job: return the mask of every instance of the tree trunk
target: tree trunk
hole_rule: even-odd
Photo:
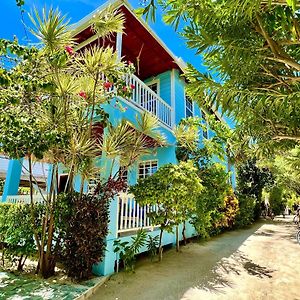
[[[159,261],[162,261],[162,257],[163,249],[162,244],[163,230],[161,226],[160,230],[159,245]]]
[[[179,252],[179,225],[177,225],[176,228],[176,251]]]
[[[184,221],[183,224],[182,234],[183,238],[184,245],[188,244],[187,243],[185,234],[186,226],[186,221]]]

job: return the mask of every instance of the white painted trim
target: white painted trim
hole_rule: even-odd
[[[186,94],[185,87],[184,90],[184,110],[185,118],[187,118],[186,111],[187,106],[186,105],[186,99],[187,95]],[[192,103],[192,112],[194,118],[195,114],[194,102],[190,97],[190,99]]]
[[[117,33],[116,42],[116,51],[119,59],[123,58],[122,57],[122,35],[124,35],[120,32]]]
[[[175,81],[175,69],[172,69],[171,74],[171,109],[172,107],[171,116],[171,127],[173,127],[175,126],[176,118],[175,120],[176,112],[176,98]]]
[[[147,82],[144,83],[149,87],[149,86],[155,84],[156,82],[157,86],[157,95],[160,96],[160,79],[158,78],[153,78],[151,81]]]

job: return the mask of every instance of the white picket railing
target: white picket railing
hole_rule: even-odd
[[[130,100],[134,103],[139,107],[149,112],[158,118],[161,122],[169,127],[172,127],[171,121],[172,109],[170,105],[169,105],[160,97],[153,91],[142,81],[135,75],[131,75],[126,78],[126,83],[129,85],[133,84],[135,88],[133,89],[132,94]]]
[[[29,204],[30,202],[30,195],[10,195],[6,197],[6,202],[16,204]],[[33,199],[35,203],[43,203],[44,201],[44,199],[42,195],[38,194],[33,196]],[[48,196],[44,195],[45,198]]]
[[[153,228],[153,227],[149,218],[147,215],[150,211],[156,210],[156,206],[152,206],[148,205],[144,206],[140,206],[135,200],[133,195],[125,193],[120,193],[117,198],[118,198],[118,233],[136,230],[144,228],[145,229],[149,228]]]
[[[141,109],[149,112],[155,116],[165,125],[171,128],[172,126],[172,107],[168,104],[152,90],[142,81],[136,76],[133,74],[126,76],[125,81],[127,86],[135,86],[132,90],[132,94],[128,100]],[[105,76],[103,75],[101,79],[105,81]],[[113,87],[108,90],[109,91],[113,91]]]

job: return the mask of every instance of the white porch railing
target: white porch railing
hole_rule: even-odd
[[[149,112],[155,116],[165,125],[171,128],[172,126],[172,109],[170,105],[169,105],[142,81],[136,76],[133,74],[126,76],[125,81],[127,86],[133,85],[135,89],[132,89],[132,93],[130,98],[126,100],[128,100],[141,109]],[[104,76],[102,76],[102,80],[106,80]],[[113,87],[108,90],[108,91],[112,91]]]
[[[6,202],[16,204],[29,204],[30,202],[30,195],[10,195],[6,197]],[[35,203],[43,203],[44,201],[44,200],[43,196],[39,194],[33,196],[33,199]],[[44,197],[47,197],[46,194]]]
[[[150,220],[146,215],[151,211],[156,210],[156,206],[149,206],[151,205],[144,206],[140,206],[135,200],[133,195],[125,193],[120,193],[117,198],[118,198],[118,233],[136,230],[144,228],[145,229],[154,227],[151,224]]]

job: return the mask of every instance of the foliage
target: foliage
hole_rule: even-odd
[[[102,260],[105,250],[105,238],[108,233],[109,211],[109,205],[110,201],[116,194],[124,189],[126,185],[124,181],[120,179],[115,180],[111,178],[106,183],[98,183],[96,188],[93,194],[89,194],[69,193],[61,196],[60,202],[61,208],[57,214],[56,220],[59,224],[59,230],[56,241],[57,242],[60,258],[69,276],[77,280],[81,280],[89,278],[92,274],[92,265]]]
[[[130,187],[130,192],[134,194],[137,202],[141,205],[145,205],[156,206],[157,210],[152,210],[148,215],[153,225],[160,225],[161,234],[160,235],[159,247],[160,261],[162,257],[162,236],[164,231],[172,232],[174,226],[178,227],[179,224],[189,219],[189,217],[196,209],[195,203],[197,198],[201,193],[203,189],[201,181],[197,175],[196,169],[190,161],[188,162],[181,162],[177,165],[169,164],[163,166],[153,175],[144,179],[140,179],[135,186]],[[178,245],[178,235],[177,233],[177,247]]]
[[[120,257],[124,264],[126,272],[127,271],[134,271],[136,256],[139,252],[141,248],[145,245],[147,237],[147,236],[146,232],[142,229],[140,230],[139,230],[136,236],[132,237],[131,236],[131,241],[127,241],[121,242],[121,240],[115,240],[114,243],[115,248],[114,251],[115,253],[119,253]]]
[[[131,95],[131,90],[123,79],[135,70],[131,64],[123,63],[112,48],[91,47],[77,53],[73,49],[76,45],[76,41],[72,37],[72,30],[65,18],[58,10],[51,9],[43,9],[41,14],[35,9],[30,16],[33,25],[30,31],[40,40],[41,48],[20,46],[17,40],[12,41],[0,40],[1,67],[0,74],[1,89],[0,104],[0,139],[1,151],[12,158],[18,158],[27,157],[29,161],[31,208],[30,214],[35,242],[38,252],[39,260],[37,272],[44,277],[49,277],[54,273],[57,256],[57,248],[60,244],[56,234],[59,228],[55,221],[56,208],[61,207],[56,193],[58,186],[58,164],[62,164],[69,171],[66,192],[73,192],[75,174],[82,171],[84,180],[95,174],[95,167],[92,159],[101,155],[100,146],[92,134],[95,119],[99,113],[98,119],[106,127],[108,115],[103,110],[103,105],[108,103],[116,95],[127,97]],[[49,188],[50,192],[45,199],[45,211],[42,217],[42,233],[35,224],[33,194],[33,184],[35,180],[32,175],[32,161],[41,159],[53,165],[52,182]],[[98,36],[103,38],[111,35],[112,31],[121,32],[123,28],[123,18],[121,13],[114,12],[109,8],[98,13],[92,25],[93,29]],[[82,196],[84,181],[82,181],[80,196],[87,198]],[[83,270],[77,277],[86,276]],[[81,267],[85,264],[89,268],[90,262],[83,262]],[[72,248],[70,252],[74,253],[77,249]],[[75,270],[70,268],[70,274]]]
[[[265,167],[260,169],[256,164],[256,159],[250,159],[244,163],[239,165],[237,171],[237,179],[238,185],[237,189],[238,195],[238,200],[241,197],[246,201],[254,197],[255,199],[255,205],[254,218],[256,219],[260,216],[261,212],[261,207],[262,193],[264,188],[270,188],[274,183],[274,178],[271,173],[269,169]]]
[[[147,244],[147,249],[148,253],[150,256],[151,261],[153,261],[154,257],[156,256],[159,245],[159,236],[157,235],[153,237],[150,235],[148,235]]]
[[[1,196],[4,190],[4,187],[5,181],[1,179],[0,180],[0,194]]]
[[[204,65],[210,73],[200,72],[190,65],[187,69],[185,75],[189,83],[187,92],[191,98],[197,100],[201,107],[209,107],[215,105],[233,116],[237,122],[236,134],[251,144],[255,143],[257,151],[262,155],[270,155],[273,151],[291,148],[300,141],[299,114],[299,87],[300,55],[298,50],[300,33],[299,18],[299,1],[253,0],[223,0],[219,1],[209,0],[200,1],[194,0],[183,0],[177,1],[163,0],[161,1],[151,1],[144,10],[145,15],[151,16],[156,7],[155,2],[161,5],[164,11],[164,19],[167,24],[173,25],[176,29],[180,28],[188,46],[203,56]]]
[[[200,236],[206,237],[212,234],[215,234],[221,229],[214,225],[218,224],[222,220],[224,216],[222,215],[221,210],[224,206],[224,200],[226,196],[229,189],[228,176],[223,165],[215,163],[213,163],[202,168],[199,168],[198,175],[201,179],[204,187],[203,193],[197,198],[196,207],[197,207],[196,212],[192,217],[192,223],[195,228]]]
[[[220,223],[225,219],[224,211],[224,200],[229,191],[229,175],[222,164],[216,161],[225,162],[226,160],[230,169],[230,163],[234,156],[234,152],[231,140],[232,132],[225,123],[216,118],[214,114],[210,115],[206,113],[206,119],[197,117],[185,119],[182,120],[175,130],[175,134],[177,139],[177,145],[176,152],[178,160],[182,160],[191,159],[197,168],[197,173],[202,182],[204,189],[197,199],[195,213],[191,215],[191,221],[200,236],[204,237],[218,233],[221,229]],[[210,139],[199,140],[199,129],[206,130],[208,126],[212,136]]]
[[[11,262],[17,262],[17,267],[19,271],[23,270],[24,265],[27,257],[31,257],[36,255],[36,248],[33,233],[33,226],[31,222],[31,209],[29,205],[17,204],[0,204],[0,241],[2,249],[2,255]],[[36,225],[39,229],[39,233],[41,230],[41,216],[44,210],[43,206],[40,205],[35,207],[34,215],[35,214]]]
[[[219,211],[222,215],[222,217],[220,221],[216,224],[215,225],[216,227],[227,228],[233,228],[233,227],[235,223],[236,216],[238,212],[239,208],[239,202],[233,191],[234,190],[230,190],[228,194],[225,196],[224,201],[223,207],[220,208]]]
[[[242,228],[249,225],[253,223],[255,219],[255,215],[256,199],[255,197],[245,194],[240,194],[238,193],[237,195],[239,203],[239,210],[237,214],[235,222],[235,226],[238,228]]]
[[[287,200],[284,196],[283,198],[283,188],[279,186],[275,186],[270,190],[269,199],[270,206],[271,208],[273,213],[276,215],[282,214],[285,210],[287,204]]]

